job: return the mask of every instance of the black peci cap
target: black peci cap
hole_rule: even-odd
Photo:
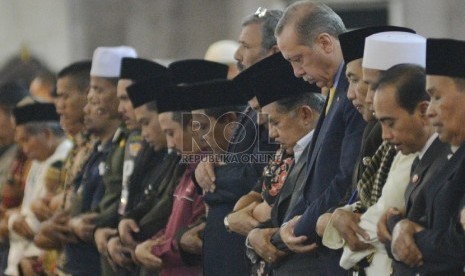
[[[127,88],[127,92],[128,96],[131,101],[134,108],[138,107],[155,100],[157,94],[162,94],[166,93],[167,88],[172,85],[170,76],[166,73],[140,81],[136,82],[128,87]]]
[[[239,91],[233,81],[229,80],[214,80],[212,81],[204,82],[183,86],[178,86],[172,89],[173,96],[179,99],[180,101],[178,109],[183,110],[188,110],[205,109],[217,107],[232,106],[244,105],[247,104],[247,99]]]
[[[454,78],[465,78],[465,41],[449,39],[427,39],[426,54],[426,75],[437,75],[446,76]]]
[[[155,62],[149,60],[138,58],[131,58],[127,57],[122,59],[121,64],[120,79],[130,79],[134,81],[138,81],[154,77],[161,74],[166,73],[167,68]]]
[[[321,93],[321,89],[315,85],[312,85],[300,78],[295,77],[292,67],[287,61],[286,64],[281,65],[256,76],[253,81],[254,85],[251,88],[257,99],[261,107],[265,106],[275,101],[306,93]]]
[[[256,95],[252,92],[254,84],[252,80],[258,75],[262,74],[262,73],[282,65],[290,63],[286,60],[285,60],[281,53],[277,53],[265,58],[238,74],[233,80],[236,85],[240,91],[248,101]]]
[[[198,82],[207,81],[215,79],[226,79],[227,75],[229,69],[227,65],[215,62],[198,59],[191,59],[187,60],[183,60],[174,62],[169,65],[168,69],[172,77],[172,82],[176,85],[194,83]]]
[[[175,86],[170,86],[162,93],[157,93],[155,97],[155,101],[157,105],[157,109],[159,113],[177,111],[191,111],[188,104],[189,98],[180,98],[183,96],[178,93]]]
[[[31,122],[43,122],[54,121],[59,122],[59,117],[56,111],[55,105],[48,103],[40,103],[36,102],[36,103],[29,104],[22,106],[14,108],[13,112],[14,118],[15,116],[16,125],[20,125],[25,124]]]

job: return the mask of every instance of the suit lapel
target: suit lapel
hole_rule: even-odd
[[[342,72],[345,72],[345,66],[344,66],[341,73],[339,77],[338,84],[334,97],[328,112],[325,116],[320,117],[317,127],[318,132],[316,130],[314,136],[315,143],[312,143],[311,153],[310,160],[308,164],[309,167],[308,172],[311,172],[314,164],[317,158],[321,147],[324,142],[325,134],[329,126],[331,120],[330,118],[334,116],[337,106],[340,102],[341,97],[345,97],[348,84],[347,80]],[[325,109],[328,102],[328,98],[325,105]]]
[[[426,178],[430,168],[434,161],[444,155],[445,147],[448,147],[448,145],[443,144],[437,137],[425,153],[423,157],[419,162],[418,166],[412,174],[410,181],[405,192],[405,197],[407,205],[410,201],[410,198],[415,190],[428,180]],[[408,211],[410,206],[407,206]]]
[[[284,214],[291,205],[285,204],[285,203],[290,201],[294,192],[294,191],[298,185],[298,180],[306,167],[309,153],[310,143],[305,149],[300,158],[299,162],[295,163],[291,169],[285,182],[282,190],[278,197],[278,199],[275,205],[272,209],[272,220],[278,224],[283,220],[280,214]]]
[[[461,161],[463,161],[463,157],[465,154],[465,145],[462,145],[452,156],[450,159],[436,176],[430,182],[429,180],[430,186],[426,188],[428,188],[427,207],[428,225],[432,226],[434,219],[434,209],[436,197],[440,192],[440,190],[447,186],[454,174]],[[439,206],[442,203],[438,203]]]

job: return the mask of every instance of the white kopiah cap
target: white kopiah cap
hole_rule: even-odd
[[[238,42],[230,40],[220,40],[210,45],[205,54],[205,60],[217,62],[227,64],[236,63],[236,60],[234,59],[234,55],[236,51],[239,46]]]
[[[362,65],[365,68],[381,70],[387,70],[395,65],[405,63],[416,64],[425,67],[426,59],[426,38],[416,34],[404,32],[383,32],[368,36],[365,40],[365,46]]]
[[[117,47],[100,47],[96,48],[93,55],[92,64],[90,75],[100,77],[106,77],[110,78],[119,77],[121,65],[122,58],[127,57],[135,58],[137,55],[136,51],[134,48],[127,46],[121,46]]]

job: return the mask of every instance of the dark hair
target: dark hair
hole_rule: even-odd
[[[46,83],[54,87],[56,83],[56,79],[55,74],[48,70],[44,69],[42,69],[36,74],[35,78],[37,78]]]
[[[287,113],[291,112],[304,105],[308,105],[311,108],[319,113],[322,111],[325,101],[324,96],[318,93],[312,93],[304,93],[290,97],[279,100],[276,102],[278,106],[278,112],[283,113]]]
[[[146,104],[147,110],[153,112],[158,112],[157,104],[156,101],[152,101],[147,103]]]
[[[40,70],[35,76],[34,79],[39,79],[43,85],[44,84],[50,87],[49,94],[49,96],[55,97],[56,95],[56,77],[54,73],[44,68],[45,69]]]
[[[461,91],[465,91],[465,78],[453,78],[453,81],[456,87]]]
[[[293,23],[300,44],[309,46],[313,46],[313,44],[318,35],[322,33],[327,33],[338,40],[338,36],[346,31],[345,25],[340,17],[328,6],[322,3],[316,3],[309,1],[298,1],[289,6],[285,11],[278,23],[275,32],[276,36],[281,34],[285,26]]]
[[[396,100],[400,107],[413,114],[418,104],[423,101],[429,101],[429,97],[426,91],[426,78],[425,69],[420,66],[412,64],[400,64],[392,67],[385,72],[383,74],[378,83],[377,90],[392,85],[396,88]]]
[[[278,10],[266,10],[263,16],[255,14],[249,16],[245,18],[242,24],[242,27],[252,24],[261,24],[262,30],[261,28],[262,40],[261,47],[266,51],[270,49],[277,44],[274,34],[275,29],[277,24],[283,13],[282,11]]]
[[[179,123],[182,127],[184,130],[188,126],[192,119],[192,113],[189,111],[173,111],[172,114],[172,120]]]
[[[66,77],[70,77],[79,90],[83,93],[88,91],[90,80],[91,60],[84,60],[86,61],[81,61],[73,63],[67,66],[58,72],[57,77],[58,79]]]
[[[370,89],[374,91],[377,89],[378,89],[379,83],[379,82],[383,76],[386,71],[387,70],[382,70],[372,69],[370,70],[375,70],[379,71],[379,74],[378,79],[375,83],[371,84],[371,88]]]

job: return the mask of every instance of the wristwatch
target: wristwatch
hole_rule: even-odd
[[[224,219],[224,225],[227,231],[230,232],[231,232],[231,230],[229,226],[229,222],[228,218],[229,214],[225,216]]]

